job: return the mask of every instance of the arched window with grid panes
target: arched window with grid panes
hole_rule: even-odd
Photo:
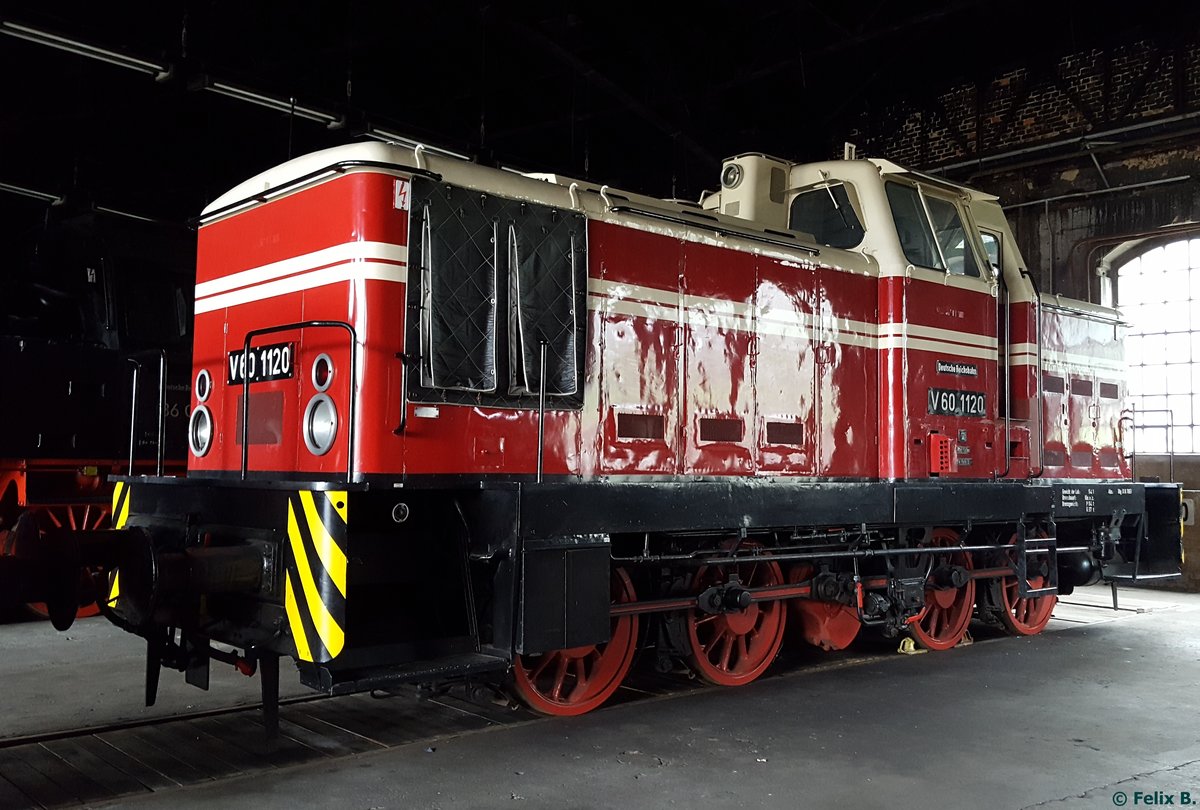
[[[1125,353],[1129,370],[1128,403],[1133,410],[1136,429],[1134,450],[1139,453],[1200,453],[1200,238],[1183,238],[1150,248],[1117,268],[1117,303],[1126,324]]]

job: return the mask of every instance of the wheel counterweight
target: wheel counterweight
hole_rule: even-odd
[[[849,646],[859,634],[861,623],[854,607],[838,603],[809,599],[792,599],[790,605],[793,621],[800,621],[800,633],[806,642],[827,651],[843,650]],[[812,578],[813,569],[811,565],[803,563],[791,566],[787,580],[794,585]]]

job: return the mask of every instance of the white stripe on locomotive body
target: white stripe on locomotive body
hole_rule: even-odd
[[[815,316],[811,313],[774,309],[759,313],[752,304],[680,294],[673,291],[621,282],[612,282],[594,278],[589,280],[589,308],[595,311],[681,323],[680,306],[681,297],[687,324],[700,327],[714,327],[764,335],[813,340],[824,340],[842,345],[879,349],[905,348],[984,360],[997,360],[997,342],[996,337],[911,324],[891,323],[876,324],[833,316]]]
[[[367,241],[348,242],[224,276],[197,284],[195,294],[197,299],[331,265],[357,260],[369,260],[374,259],[407,264],[408,250],[406,246],[390,243]]]
[[[406,266],[376,261],[349,261],[339,264],[292,275],[285,278],[206,297],[196,301],[195,312],[199,314],[264,300],[338,283],[369,280],[403,283],[407,282],[407,270]]]
[[[875,324],[834,316],[815,316],[811,313],[773,309],[762,313],[753,304],[684,294],[652,287],[592,278],[588,281],[590,309],[680,323],[680,302],[689,325],[800,339],[818,339],[842,345],[876,349],[905,348],[977,359],[996,358],[995,337],[904,323]],[[197,284],[196,314],[201,314],[342,282],[372,280],[406,283],[407,267],[389,262],[407,262],[408,252],[406,246],[377,242],[349,242]]]
[[[1041,352],[1041,360],[1043,368],[1050,371],[1054,367],[1066,372],[1076,371],[1082,374],[1097,373],[1107,376],[1116,376],[1123,379],[1127,371],[1125,364],[1119,360],[1075,353],[1044,347]],[[1010,352],[1010,361],[1013,366],[1038,366],[1038,351],[1035,343],[1019,343],[1012,346]]]

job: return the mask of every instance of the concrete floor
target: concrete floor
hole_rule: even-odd
[[[213,663],[211,689],[207,693],[186,685],[180,674],[164,670],[155,707],[144,707],[145,641],[119,630],[101,616],[78,621],[67,633],[57,633],[48,622],[34,621],[0,624],[0,740],[166,716],[259,702],[259,679],[246,678],[228,666]],[[299,685],[294,673],[281,677],[281,694],[286,697],[312,693]]]
[[[620,704],[581,718],[542,720],[188,788],[169,790],[104,806],[133,808],[223,806],[310,808],[658,807],[849,807],[1112,808],[1123,793],[1130,807],[1142,806],[1135,792],[1170,794],[1178,807],[1184,790],[1200,803],[1200,662],[1200,596],[1139,592],[1125,597],[1126,605],[1142,605],[1147,612],[1102,613],[1096,608],[1064,607],[1053,631],[1032,639],[994,638],[938,655],[851,657],[797,670],[736,690],[705,689]],[[59,700],[64,690],[44,682],[42,692]],[[1083,601],[1102,602],[1107,593],[1091,592]]]

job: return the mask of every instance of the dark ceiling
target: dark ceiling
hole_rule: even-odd
[[[834,155],[861,110],[1066,53],[1197,24],[1197,3],[1075,4],[1018,0],[1003,4],[964,0],[937,5],[893,0],[682,4],[421,2],[201,1],[180,4],[134,0],[112,4],[6,3],[0,18],[171,67],[165,80],[0,33],[0,182],[161,219],[183,221],[231,185],[292,155],[360,138],[368,127],[381,127],[490,161],[589,178],[661,196],[693,197],[716,184],[720,157],[744,151],[764,151],[802,160]],[[204,90],[213,81],[231,83],[330,114],[343,122],[336,129]],[[1,212],[19,205],[0,195]]]

